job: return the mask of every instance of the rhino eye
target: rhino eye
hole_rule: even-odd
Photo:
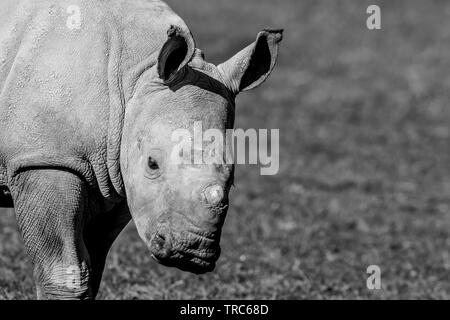
[[[157,179],[159,176],[160,178],[161,172],[160,167],[157,161],[152,157],[148,157],[147,166],[145,170],[145,176],[150,179]]]
[[[154,158],[150,157],[148,159],[148,168],[152,170],[158,170],[159,168],[159,166],[157,162]]]

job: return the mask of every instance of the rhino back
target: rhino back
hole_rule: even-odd
[[[93,184],[99,184],[105,196],[111,196],[113,188],[120,195],[122,186],[120,182],[118,165],[121,127],[127,95],[123,92],[131,88],[133,69],[161,48],[166,36],[165,32],[172,23],[185,27],[184,22],[161,1],[109,1],[77,0],[64,1],[50,0],[2,0],[0,18],[0,176],[9,175],[26,166],[48,166],[66,167],[76,171]],[[70,24],[69,19],[74,17],[68,6],[75,6],[79,8],[81,23],[79,27]]]

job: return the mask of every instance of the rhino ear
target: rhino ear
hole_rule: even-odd
[[[163,45],[159,53],[157,67],[159,77],[165,82],[170,82],[174,75],[184,67],[190,60],[194,52],[195,47],[195,43],[193,38],[189,31],[184,30],[177,26],[171,25],[167,32],[168,38]]]
[[[283,30],[272,30],[266,29],[258,33],[256,41],[236,54],[236,55],[218,66],[219,70],[223,73],[226,84],[235,94],[257,87],[266,80],[275,65],[278,56],[279,44],[282,39],[283,34]]]

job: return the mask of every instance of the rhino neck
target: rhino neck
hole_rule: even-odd
[[[123,52],[121,47],[117,48],[113,48],[109,51],[112,53],[108,67],[108,72],[110,100],[107,146],[107,162],[108,172],[110,179],[115,191],[122,197],[126,197],[120,164],[120,160],[121,148],[125,114],[127,104],[133,97],[138,81],[145,72],[156,65],[159,50],[157,50],[128,70],[123,70]],[[112,39],[112,43],[121,43],[120,34],[113,32],[115,39]]]
[[[125,197],[125,190],[120,167],[120,159],[125,112],[129,101],[132,100],[137,83],[148,70],[155,66],[160,48],[167,39],[167,31],[172,24],[188,30],[183,20],[165,3],[157,0],[150,2],[143,0],[134,2],[131,6],[128,0],[115,1],[113,6],[107,5],[110,11],[109,30],[108,38],[109,44],[108,85],[109,93],[109,108],[108,129],[106,143],[106,161],[109,180],[118,196]]]

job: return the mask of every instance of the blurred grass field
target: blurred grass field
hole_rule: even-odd
[[[285,35],[278,64],[269,80],[261,88],[238,96],[236,128],[280,128],[280,173],[274,176],[260,176],[258,166],[237,166],[236,185],[231,194],[231,205],[221,241],[223,252],[214,273],[199,276],[160,266],[153,261],[132,224],[119,237],[109,255],[99,296],[100,299],[324,299],[344,299],[450,298],[450,53],[450,1],[388,1],[246,0],[242,1],[172,0],[168,2],[190,27],[200,48],[211,62],[220,63],[254,40],[257,32],[264,27],[285,28]],[[12,210],[5,210],[0,215],[0,299],[34,298],[31,268],[25,255]],[[382,30],[372,32],[365,27],[368,4],[380,4],[382,12]],[[371,291],[366,288],[366,267],[373,264],[380,265],[382,290]]]

